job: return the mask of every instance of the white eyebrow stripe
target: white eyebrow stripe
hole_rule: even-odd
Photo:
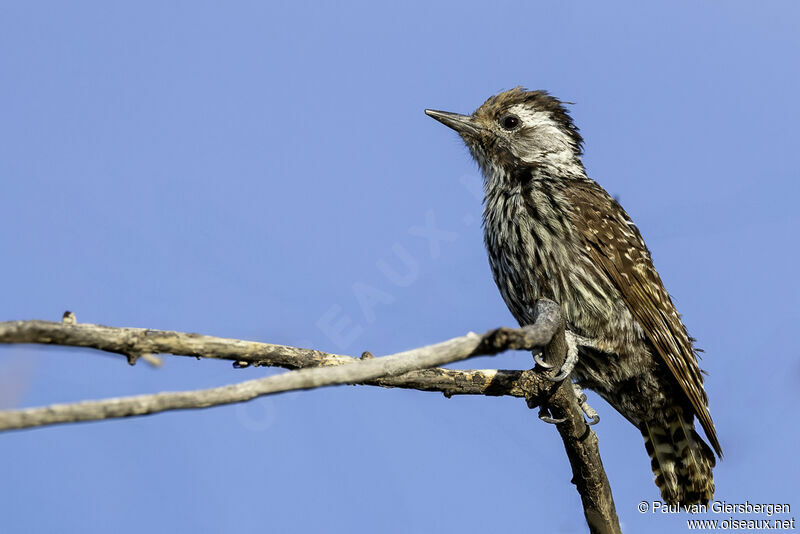
[[[511,143],[512,152],[523,161],[530,164],[546,162],[550,165],[560,168],[570,173],[581,172],[575,162],[576,152],[571,134],[563,129],[561,124],[554,120],[550,111],[532,109],[531,107],[520,104],[516,104],[508,109],[508,114],[513,114],[520,119],[521,127],[532,128],[531,138],[522,143]]]

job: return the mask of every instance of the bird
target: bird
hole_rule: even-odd
[[[665,503],[682,506],[709,503],[715,491],[712,469],[722,451],[709,410],[697,349],[660,277],[640,231],[618,201],[588,175],[583,164],[583,139],[565,104],[545,91],[517,87],[491,96],[470,115],[427,109],[424,113],[457,132],[481,170],[484,180],[483,229],[490,267],[504,302],[520,325],[533,324],[536,300],[546,298],[557,302],[566,321],[567,341],[578,359],[568,377],[579,387],[593,390],[641,431],[657,486]],[[694,428],[696,417],[714,451]]]

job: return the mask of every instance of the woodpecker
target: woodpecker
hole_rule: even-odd
[[[594,390],[642,432],[656,482],[665,503],[683,505],[707,503],[713,498],[715,455],[693,427],[696,416],[717,456],[723,455],[711,417],[694,343],[654,267],[650,253],[637,227],[618,202],[587,174],[582,162],[583,140],[563,103],[544,91],[529,91],[519,87],[492,96],[470,116],[428,109],[424,113],[458,132],[483,173],[485,194],[483,216],[484,238],[494,279],[509,310],[521,326],[533,323],[536,299],[548,298],[558,302],[567,324],[569,342],[578,358],[569,376],[578,386]]]

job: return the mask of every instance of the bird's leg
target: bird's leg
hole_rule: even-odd
[[[567,352],[565,360],[558,374],[553,377],[547,377],[550,381],[557,382],[562,381],[568,377],[574,368],[579,358],[579,346],[583,345],[586,346],[591,346],[591,340],[582,337],[568,330],[565,333],[567,348]],[[534,355],[535,361],[539,362]]]
[[[597,424],[600,419],[598,413],[586,402],[587,398],[585,394],[577,383],[571,383],[579,404],[580,408],[589,420],[585,422],[589,426]]]
[[[558,374],[553,377],[547,377],[550,381],[557,382],[562,381],[567,378],[574,368],[578,361],[580,347],[598,348],[595,340],[581,336],[567,329],[565,335],[567,346],[567,351],[566,358]],[[545,362],[541,359],[541,352],[539,353],[534,353],[534,359],[537,364],[546,369],[552,368],[552,365]]]

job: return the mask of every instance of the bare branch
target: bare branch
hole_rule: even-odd
[[[559,316],[557,309],[553,304],[537,323],[520,329],[499,328],[480,335],[472,333],[440,343],[379,358],[357,360],[340,366],[298,370],[283,374],[210,389],[143,395],[19,410],[0,412],[0,430],[18,429],[60,423],[97,420],[154,413],[170,410],[200,408],[244,401],[268,394],[340,384],[350,384],[401,375],[408,372],[450,363],[479,355],[492,355],[508,349],[530,350],[548,343],[555,330]],[[46,339],[49,344],[57,337],[31,337],[24,323],[6,323],[0,326],[0,341],[11,339]],[[119,339],[119,333],[107,327],[98,327],[114,338],[113,352],[135,353],[154,352],[153,346],[144,351],[129,339]],[[295,348],[267,345],[282,355]],[[230,340],[233,347],[238,348],[252,343]],[[192,344],[203,336],[183,335]],[[182,346],[181,350],[195,350],[194,345],[184,346],[175,341],[174,346]],[[139,331],[138,339],[148,341],[147,331]],[[88,343],[87,339],[79,335],[71,338],[81,343]],[[51,323],[44,326],[54,333],[60,333]],[[80,326],[55,324],[63,329]],[[211,344],[220,344],[220,338],[212,338]],[[171,339],[159,333],[158,340]],[[238,352],[236,359],[248,354]],[[85,334],[85,328],[78,333]]]
[[[30,343],[91,348],[122,355],[133,361],[143,354],[169,354],[239,361],[259,365],[280,367],[293,369],[348,363],[356,359],[347,356],[343,356],[307,349],[189,333],[138,328],[123,328],[81,323],[57,322],[33,320],[0,322],[0,343]]]
[[[554,387],[542,374],[535,371],[525,371],[518,383],[524,393],[530,408],[541,406],[548,409],[554,418],[564,420],[556,426],[564,444],[573,472],[572,480],[581,498],[587,523],[592,534],[621,534],[610,485],[602,463],[597,436],[586,423],[575,393],[569,380],[561,381]],[[545,348],[545,359],[557,371],[565,360],[567,349],[563,319],[559,318],[559,326],[551,341]]]
[[[440,368],[432,368],[407,373],[394,377],[381,378],[364,382],[364,384],[392,388],[414,389],[422,391],[441,392],[447,397],[463,395],[506,396],[525,397],[525,393],[519,385],[519,380],[523,375],[523,371],[511,370],[456,370]]]
[[[31,343],[90,348],[125,356],[128,362],[135,363],[141,355],[143,360],[157,353],[228,360],[262,366],[271,366],[293,369],[328,366],[337,366],[357,362],[358,358],[296,347],[187,333],[149,329],[112,327],[83,323],[32,320],[22,321],[0,322],[0,343]],[[521,375],[521,371],[489,370],[453,370],[436,368],[410,372],[402,375],[365,381],[369,385],[441,392],[447,396],[457,395],[524,396],[516,383]]]
[[[557,372],[566,354],[563,320],[555,303],[543,300],[537,303],[535,324],[518,329],[501,328],[479,335],[472,333],[440,343],[379,358],[366,357],[360,359],[301,348],[175,332],[129,328],[119,328],[74,323],[74,315],[60,323],[41,321],[21,321],[0,323],[0,343],[38,343],[92,348],[124,355],[130,363],[157,353],[214,358],[295,369],[283,374],[205,390],[152,394],[0,412],[0,431],[26,428],[59,423],[86,421],[156,413],[169,410],[201,408],[249,400],[257,397],[281,392],[340,384],[365,384],[443,392],[447,396],[459,394],[506,395],[525,397],[530,408],[542,406],[564,421],[557,425],[573,470],[573,480],[581,497],[587,522],[593,534],[619,534],[620,530],[609,485],[599,453],[597,437],[585,423],[575,395],[567,381],[554,383],[547,379],[546,373]],[[461,371],[434,367],[480,355],[493,355],[508,349],[530,350],[543,346],[552,370],[511,371],[477,370]]]

